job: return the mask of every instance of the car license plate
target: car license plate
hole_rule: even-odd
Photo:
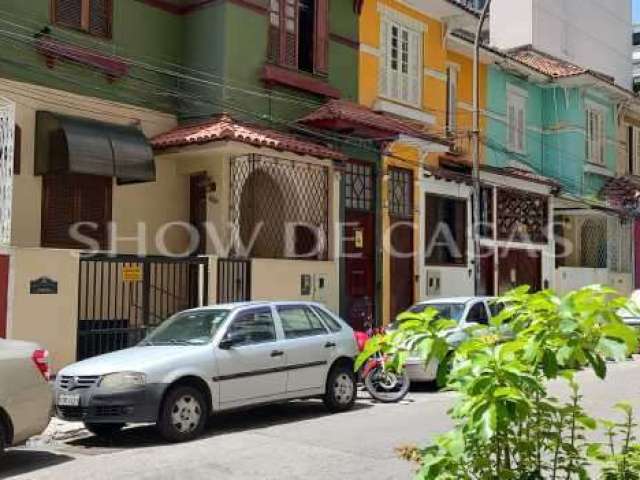
[[[61,394],[58,396],[57,405],[60,406],[79,406],[80,402],[80,395],[76,394]]]

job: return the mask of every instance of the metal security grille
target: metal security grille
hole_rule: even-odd
[[[79,274],[78,323],[78,337],[77,356],[79,360],[128,347],[137,344],[150,329],[178,311],[207,304],[208,280],[208,258],[195,258],[141,257],[133,255],[110,256],[104,255],[88,255],[80,258]]]
[[[15,123],[14,118],[15,112],[13,103],[0,97],[0,245],[9,245],[11,238],[11,220],[12,198],[13,175],[14,153],[14,141]]]
[[[217,266],[217,303],[225,303],[249,301],[251,298],[251,261],[242,259],[227,259],[219,258]]]
[[[398,218],[412,218],[413,214],[413,175],[411,170],[400,168],[389,168],[388,192],[389,198],[389,212],[390,216]]]
[[[632,273],[632,229],[630,220],[617,217],[610,216],[607,221],[608,233],[608,266],[611,271],[619,273]]]
[[[592,217],[585,220],[582,224],[580,231],[580,266],[592,268],[607,268],[607,221],[606,217]]]
[[[515,190],[499,189],[497,204],[497,235],[500,240],[541,243],[546,243],[546,230],[548,222],[548,206],[547,199],[543,196],[530,193],[523,194]]]
[[[373,209],[374,195],[374,174],[372,166],[362,163],[349,162],[345,166],[344,174],[345,188],[345,206],[349,209],[353,209],[370,211]]]
[[[277,258],[290,258],[325,259],[327,255],[328,208],[328,169],[325,167],[259,155],[248,155],[231,159],[231,182],[230,216],[235,231],[234,252],[236,257]]]

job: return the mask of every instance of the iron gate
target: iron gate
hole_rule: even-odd
[[[251,299],[251,261],[246,259],[224,258],[218,259],[217,274],[217,303],[226,303],[248,301]]]
[[[176,312],[207,304],[208,294],[208,259],[200,257],[179,258],[161,257],[144,257],[132,255],[88,255],[80,258],[79,273],[78,330],[77,359],[82,359],[129,347],[139,342],[148,331]]]

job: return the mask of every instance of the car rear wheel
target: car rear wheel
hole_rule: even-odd
[[[327,380],[326,391],[323,400],[326,407],[332,412],[340,412],[348,410],[352,408],[355,402],[356,396],[356,384],[354,372],[348,366],[336,366],[330,370]]]
[[[170,390],[164,400],[161,409],[157,427],[162,437],[169,442],[182,442],[191,440],[199,436],[204,429],[208,415],[208,409],[204,396],[198,389],[188,386],[177,386]]]
[[[99,437],[108,437],[118,433],[124,428],[125,424],[123,423],[93,423],[85,422],[85,428],[90,432],[95,435]]]
[[[0,458],[4,453],[5,449],[7,445],[7,435],[6,430],[0,418]]]

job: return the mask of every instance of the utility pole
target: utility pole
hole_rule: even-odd
[[[480,295],[481,280],[480,259],[481,250],[480,247],[480,204],[481,196],[480,173],[480,107],[479,103],[480,97],[480,45],[482,30],[491,4],[491,0],[487,0],[482,9],[476,32],[474,44],[473,87],[473,113],[472,136],[473,137],[472,156],[473,198],[473,211],[472,234],[474,249],[474,280],[475,294]]]

